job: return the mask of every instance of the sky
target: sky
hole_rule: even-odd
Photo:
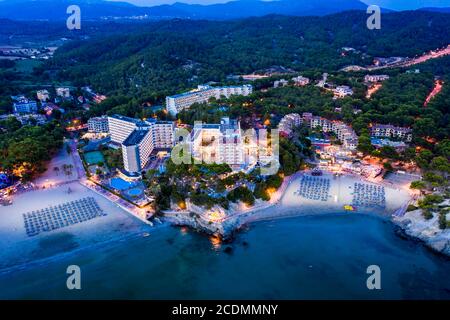
[[[450,0],[362,0],[362,2],[369,4],[373,4],[378,5],[385,8],[396,10],[402,10],[415,9],[425,7],[450,7]],[[204,4],[221,3],[228,2],[231,0],[108,0],[111,1],[124,1],[132,3],[136,5],[147,6],[151,6],[163,4],[170,4],[178,1],[179,2],[200,4]]]

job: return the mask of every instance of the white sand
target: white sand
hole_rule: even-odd
[[[65,145],[52,159],[46,166],[47,167],[47,171],[33,181],[36,185],[53,184],[57,184],[72,181],[77,179],[77,174],[76,170],[72,156],[67,154]],[[73,166],[72,175],[67,175],[64,173],[63,166],[64,164]],[[54,170],[55,166],[59,168],[59,172]]]
[[[12,206],[0,206],[0,269],[9,266],[23,263],[65,252],[85,246],[122,237],[142,231],[148,227],[108,200],[76,182],[51,189],[33,191],[14,196]],[[95,218],[91,220],[30,237],[25,232],[23,213],[64,203],[87,197],[93,197],[108,216]],[[73,193],[67,193],[69,186]]]
[[[357,182],[372,184],[357,176],[352,176],[348,175],[334,178],[332,174],[325,174],[321,177],[331,179],[330,194],[328,201],[312,200],[304,198],[294,193],[299,189],[301,177],[293,180],[287,188],[279,203],[272,207],[251,213],[243,219],[243,222],[250,222],[267,219],[288,216],[308,214],[319,214],[343,212],[344,205],[352,205],[354,183]],[[388,216],[409,201],[410,195],[406,189],[399,189],[385,186],[386,208],[382,209],[367,208],[361,207],[357,208],[359,213],[370,213]]]
[[[343,209],[343,205],[352,205],[354,183],[357,182],[371,184],[358,177],[350,176],[343,176],[335,178],[331,175],[325,174],[322,178],[330,179],[331,183],[330,192],[330,197],[328,201],[321,201],[306,199],[293,193],[299,188],[300,180],[301,178],[294,180],[287,189],[281,201],[281,205],[288,207],[308,207],[315,206],[318,210],[327,209],[337,210],[335,208]],[[386,209],[381,211],[392,212],[401,207],[406,202],[409,200],[409,195],[406,190],[396,189],[388,187],[385,187],[386,205]],[[357,210],[368,211],[374,211],[372,209],[361,207]]]

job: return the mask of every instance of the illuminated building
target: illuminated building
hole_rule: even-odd
[[[233,95],[241,95],[246,96],[250,95],[253,91],[253,87],[251,85],[235,86],[216,87],[212,87],[208,85],[199,85],[197,89],[192,91],[172,96],[166,97],[166,109],[170,114],[175,115],[181,111],[187,109],[192,105],[196,103],[206,103],[210,98],[214,98],[219,99],[222,97],[228,98]]]

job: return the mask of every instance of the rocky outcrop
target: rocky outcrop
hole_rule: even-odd
[[[450,257],[450,230],[448,229],[443,230],[439,228],[438,215],[434,214],[434,218],[427,220],[422,216],[422,210],[419,209],[414,211],[408,212],[403,217],[394,217],[393,222],[400,227],[403,233],[409,237],[422,241],[425,245],[438,252]]]
[[[226,221],[224,222],[214,222],[204,219],[204,216],[191,212],[184,211],[182,212],[164,212],[164,219],[174,225],[181,226],[186,226],[191,228],[197,231],[218,237],[224,240],[231,240],[233,236],[237,229],[235,224]]]

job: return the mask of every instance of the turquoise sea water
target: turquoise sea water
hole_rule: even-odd
[[[0,298],[76,299],[115,298],[138,299],[398,299],[406,298],[419,299],[450,299],[450,261],[431,252],[420,244],[397,237],[391,223],[372,215],[337,215],[308,216],[256,223],[238,235],[232,244],[218,244],[203,235],[182,229],[163,225],[157,228],[146,228],[132,231],[119,241],[113,241],[47,260],[43,263],[15,268],[0,273]],[[69,291],[66,287],[66,267],[73,264],[80,265],[82,289],[78,291]],[[366,267],[376,264],[381,268],[381,291],[371,291],[366,288]],[[43,250],[57,250],[51,246],[67,246],[62,238],[58,243],[47,243]],[[144,236],[143,231],[150,232],[149,236]]]

